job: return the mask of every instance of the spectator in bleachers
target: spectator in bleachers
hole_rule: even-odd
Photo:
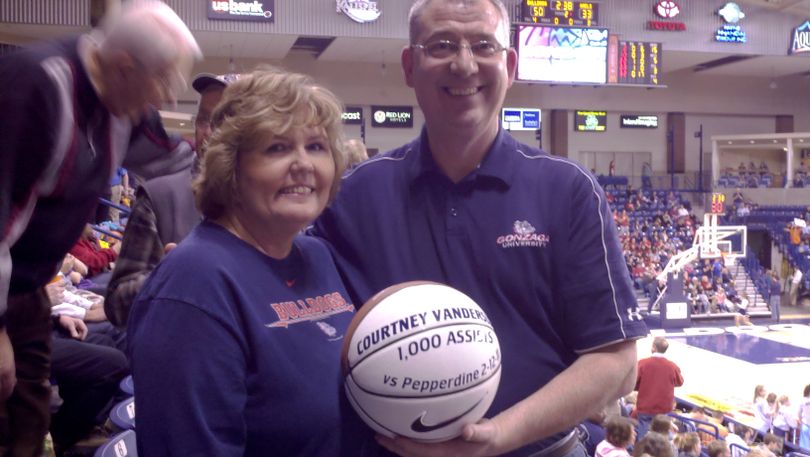
[[[731,457],[742,457],[746,454],[742,449],[747,449],[753,441],[756,435],[755,431],[749,427],[735,422],[733,425],[734,430],[729,432],[725,439],[731,452]],[[732,447],[732,444],[737,445]]]
[[[652,171],[651,164],[645,161],[642,165],[641,171],[642,181],[642,189],[646,189],[648,190],[652,188],[652,181],[651,183]],[[654,192],[652,196],[655,196]]]
[[[708,457],[731,457],[727,443],[723,440],[718,440],[711,441],[707,448],[707,453]]]
[[[766,433],[763,439],[762,446],[773,454],[773,455],[780,456],[782,455],[783,449],[784,439],[772,433]]]
[[[678,447],[678,457],[699,457],[701,453],[701,442],[697,432],[687,432],[679,434],[680,439],[676,439],[675,441]]]
[[[81,236],[70,250],[69,253],[78,259],[88,267],[88,277],[92,278],[113,267],[120,250],[120,243],[114,241],[110,243],[110,247],[102,248],[98,239],[95,235],[91,224],[86,224]]]
[[[648,433],[639,440],[634,447],[633,454],[634,457],[650,456],[651,457],[675,457],[671,442],[665,437],[658,433]]]
[[[658,414],[652,420],[648,434],[652,433],[656,433],[661,435],[669,441],[671,446],[673,455],[678,455],[678,450],[672,440],[677,432],[677,427],[672,422],[671,417],[663,414]]]
[[[635,429],[631,419],[620,416],[609,416],[603,426],[606,433],[605,439],[596,446],[595,457],[629,457],[630,455],[626,449],[635,442],[636,434]]]
[[[715,285],[714,293],[711,305],[711,312],[715,313],[718,312],[727,312],[730,310],[727,303],[727,298],[726,294],[725,289],[722,284],[721,278],[717,278]]]
[[[205,219],[152,271],[133,305],[128,325],[135,389],[138,394],[137,425],[138,449],[146,455],[263,455],[272,450],[273,455],[354,455],[373,438],[349,409],[342,410],[339,385],[341,338],[355,313],[328,249],[318,238],[301,236],[302,229],[319,215],[335,195],[345,163],[342,139],[341,104],[331,92],[313,83],[308,77],[265,67],[230,83],[213,115],[213,132],[206,146],[200,176],[194,181],[195,199]]]
[[[120,381],[129,373],[129,365],[123,351],[125,347],[125,336],[116,330],[107,322],[103,312],[103,297],[88,291],[66,290],[65,278],[59,274],[60,280],[53,281],[45,287],[51,304],[51,313],[56,331],[52,335],[51,378],[57,386],[62,404],[52,417],[50,429],[57,456],[61,456],[66,449],[85,437],[97,426],[102,424],[110,409]],[[98,438],[107,438],[103,433]]]
[[[785,230],[789,233],[789,238],[792,245],[799,245],[802,240],[802,229],[797,225],[793,222],[790,222]]]
[[[750,449],[748,453],[745,454],[745,457],[777,457],[765,447],[758,446]]]
[[[201,215],[195,206],[191,183],[199,171],[199,163],[205,143],[211,133],[210,122],[213,111],[219,102],[227,84],[239,78],[237,74],[215,75],[204,73],[193,78],[192,86],[200,95],[195,122],[195,160],[193,166],[177,173],[149,180],[138,189],[138,196],[132,210],[122,244],[121,251],[106,292],[105,308],[111,322],[118,327],[125,327],[133,300],[148,276],[165,254],[175,247],[201,220]],[[177,149],[190,147],[186,142],[173,139],[160,128],[164,141],[174,141]]]
[[[774,393],[768,394],[764,385],[756,385],[753,402],[754,409],[755,427],[760,433],[764,434],[769,432],[771,428],[776,406],[776,397]]]
[[[56,331],[52,343],[51,377],[58,386],[59,394],[63,401],[56,413],[52,416],[50,429],[57,455],[60,455],[78,441],[86,437],[95,427],[103,424],[104,418],[109,412],[118,389],[119,382],[129,374],[129,366],[125,355],[110,336],[100,332],[88,330],[88,326],[80,319],[67,316],[54,317]]]
[[[806,449],[810,449],[810,383],[804,387],[802,400],[799,406],[798,415],[798,420],[800,429],[799,434],[800,435],[799,442],[800,447]]]
[[[43,288],[72,244],[76,241],[116,167],[121,166],[150,177],[182,169],[192,159],[163,152],[155,156],[140,156],[126,153],[122,147],[131,138],[132,126],[139,123],[145,112],[182,93],[193,61],[201,57],[200,49],[186,25],[164,2],[125,2],[118,14],[108,14],[101,28],[79,36],[26,47],[0,58],[0,126],[0,171],[0,265],[0,360],[0,451],[18,455],[39,455],[47,429],[50,390],[45,387],[49,376],[50,338],[49,305]]]
[[[347,150],[348,160],[347,166],[351,167],[368,159],[368,154],[367,149],[365,145],[362,140],[353,138],[346,141],[346,145],[345,146]]]
[[[707,414],[703,408],[697,407],[691,411],[688,417],[714,425],[717,429],[701,424],[696,424],[696,426],[702,445],[706,446],[717,438],[722,439],[728,435],[728,429],[722,425],[722,415],[720,420],[717,419],[712,415]]]
[[[118,167],[112,178],[110,183],[111,195],[110,200],[112,204],[121,205],[123,197],[130,194],[129,176],[127,170],[122,167]],[[109,220],[117,224],[120,224],[120,210],[112,206],[109,210],[110,219]]]
[[[710,300],[709,296],[710,290],[706,289],[701,286],[697,286],[696,307],[696,311],[701,314],[705,314],[709,313],[710,307]]]
[[[773,434],[785,440],[790,435],[793,430],[797,428],[798,420],[795,408],[792,407],[790,403],[789,397],[785,395],[780,395],[777,400],[778,403],[776,412],[773,419],[773,425],[772,430]]]
[[[652,356],[638,361],[637,378],[635,388],[638,393],[635,413],[639,424],[639,436],[645,435],[654,416],[658,414],[666,414],[672,410],[674,402],[674,388],[683,385],[684,380],[679,368],[675,363],[667,359],[665,355],[669,345],[665,337],[657,337],[653,339]]]

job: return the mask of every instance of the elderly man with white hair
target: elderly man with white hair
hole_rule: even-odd
[[[0,117],[0,231],[0,455],[39,456],[48,427],[50,334],[49,303],[43,288],[57,272],[57,266],[81,232],[113,172],[122,165],[147,178],[183,169],[191,164],[191,153],[183,157],[157,148],[147,154],[127,154],[129,140],[146,113],[166,102],[172,102],[185,87],[193,61],[202,57],[199,47],[183,21],[167,5],[156,1],[131,1],[97,30],[85,35],[39,44],[0,59],[0,100],[4,101]]]

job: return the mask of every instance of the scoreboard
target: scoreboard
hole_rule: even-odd
[[[533,0],[521,0],[521,17],[523,22],[545,25],[575,26],[586,27],[598,26],[598,3],[582,1]]]
[[[724,214],[725,210],[724,205],[725,199],[725,195],[721,193],[712,193],[712,199],[710,209],[711,214],[715,214],[720,215]]]
[[[662,62],[661,43],[647,42],[635,42],[619,41],[618,45],[617,66],[617,83],[626,84],[661,85],[660,76],[662,68]]]

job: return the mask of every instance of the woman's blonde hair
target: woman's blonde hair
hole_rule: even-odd
[[[324,128],[335,166],[335,174],[329,197],[330,201],[334,198],[340,183],[340,178],[346,166],[346,160],[341,122],[342,104],[332,92],[316,84],[306,75],[292,73],[273,67],[263,66],[233,82],[225,89],[222,100],[214,111],[211,122],[212,134],[205,146],[200,174],[193,183],[196,204],[202,214],[208,218],[214,219],[224,216],[229,208],[237,200],[237,166],[240,153],[260,147],[269,137],[283,135],[295,126],[311,126]]]

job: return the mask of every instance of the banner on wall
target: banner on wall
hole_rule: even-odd
[[[341,116],[343,124],[348,125],[359,125],[363,124],[363,120],[362,107],[346,106]]]
[[[627,128],[654,129],[658,128],[658,115],[634,115],[622,114],[620,117],[620,128]]]
[[[413,128],[413,106],[371,106],[372,120],[372,127],[395,128]]]
[[[366,23],[375,21],[380,17],[381,13],[377,1],[363,0],[336,0],[336,12],[345,14],[345,15],[356,22],[361,23]]]
[[[274,0],[255,0],[251,2],[231,0],[208,0],[208,19],[221,20],[246,21],[274,22]]]
[[[607,114],[605,111],[585,110],[576,110],[574,118],[574,127],[576,132],[605,132],[607,127]]]

